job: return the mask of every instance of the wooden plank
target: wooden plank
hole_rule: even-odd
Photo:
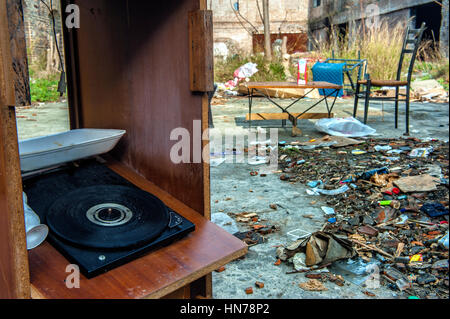
[[[31,99],[29,79],[28,65],[27,50],[25,36],[24,22],[22,0],[6,0],[11,50],[15,92],[16,106],[23,106],[31,104]]]
[[[1,273],[0,280],[0,298],[30,298],[28,263],[26,246],[20,168],[17,138],[17,132],[14,105],[14,86],[11,55],[7,14],[5,0],[0,0],[0,269]]]
[[[197,212],[119,162],[109,160],[109,167],[122,176],[141,188],[159,197],[163,202],[188,219],[196,225],[196,230],[185,237],[168,246],[151,252],[144,256],[96,277],[88,279],[81,275],[80,282],[80,288],[67,289],[63,281],[68,275],[64,269],[70,263],[47,242],[30,251],[30,262],[31,282],[35,296],[45,298],[161,298],[209,274],[220,266],[246,254],[247,246],[241,241],[206,219]]]
[[[284,120],[289,119],[289,114],[287,113],[254,113],[248,114],[247,112],[246,117],[246,121],[253,120]],[[328,113],[306,113],[302,115],[297,119],[314,119],[329,118]],[[302,113],[290,113],[295,117],[301,114]],[[330,117],[334,117],[334,113],[330,113]]]
[[[183,287],[163,297],[162,299],[190,299],[191,295],[190,294],[190,285],[187,285]]]
[[[307,92],[307,97],[312,98],[316,98],[318,99],[322,97],[317,89],[292,88],[278,88],[274,89],[270,88],[264,88],[266,89],[261,89],[253,92],[253,97],[263,97],[265,96],[279,98],[297,98],[304,97]],[[240,84],[238,87],[238,93],[242,95],[248,95],[249,93],[248,89],[245,84]]]
[[[214,72],[213,47],[212,16],[212,10],[198,10],[189,13],[188,23],[190,49],[189,54],[190,76],[190,90],[193,91],[204,92],[213,91],[214,87]]]
[[[300,89],[298,88],[309,89],[342,89],[342,86],[326,82],[321,82],[318,81],[314,82],[309,82],[303,85],[298,85],[297,82],[250,82],[246,83],[247,88],[262,89],[267,88],[271,89],[282,88],[295,88]]]

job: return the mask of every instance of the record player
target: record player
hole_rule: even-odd
[[[28,197],[28,204],[49,228],[48,241],[72,263],[78,265],[82,274],[91,278],[130,261],[154,249],[167,245],[195,230],[195,225],[166,205],[155,196],[142,190],[93,158],[78,163],[76,167],[71,164],[41,175],[23,178],[23,188]]]

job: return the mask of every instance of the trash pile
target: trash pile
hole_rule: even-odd
[[[230,80],[225,83],[218,83],[218,91],[224,91],[225,94],[234,96],[239,94],[235,89],[238,86],[239,82],[246,81],[248,82],[250,77],[251,77],[258,72],[257,64],[249,62],[239,67],[239,68],[234,71],[233,76],[233,80]]]
[[[433,79],[427,80],[416,80],[411,83],[410,100],[411,102],[436,103],[449,103],[449,98],[448,91],[437,81]],[[372,92],[372,96],[377,97],[394,98],[396,94],[396,88],[394,87],[384,86]],[[406,93],[406,87],[399,88],[400,99],[405,99]]]
[[[261,219],[257,213],[251,212],[243,212],[241,213],[231,213],[235,219],[236,222],[247,225],[246,226],[251,230],[247,231],[234,233],[233,235],[238,238],[245,242],[249,246],[251,246],[262,243],[267,241],[266,235],[275,232],[279,230],[278,226],[274,225],[266,225],[267,220]],[[276,204],[271,204],[271,209],[277,210]]]
[[[432,139],[424,141],[415,138],[397,139],[350,138],[334,136],[304,142],[279,143],[280,180],[307,185],[307,193],[320,202],[324,213],[324,226],[316,232],[277,249],[277,258],[284,262],[292,263],[295,272],[304,272],[313,276],[309,280],[317,280],[329,275],[322,273],[310,273],[330,266],[334,273],[365,287],[369,297],[379,285],[385,285],[400,294],[405,293],[411,298],[448,298],[449,283],[448,266],[449,172],[448,143]],[[306,289],[315,289],[314,281],[304,285]]]
[[[449,98],[448,91],[445,90],[439,82],[433,79],[427,80],[416,80],[410,84],[413,92],[413,99],[419,101],[426,103],[430,102],[435,103],[449,103]]]

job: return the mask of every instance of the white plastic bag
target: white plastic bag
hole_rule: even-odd
[[[362,123],[353,117],[347,118],[325,118],[318,120],[315,124],[316,129],[327,134],[335,136],[354,137],[361,137],[375,134],[376,130]]]
[[[242,79],[249,78],[257,72],[258,72],[257,65],[257,64],[249,62],[235,70],[234,75],[235,78]]]

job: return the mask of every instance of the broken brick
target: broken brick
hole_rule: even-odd
[[[375,297],[376,295],[368,291],[363,291],[364,294],[371,297]]]
[[[255,284],[256,287],[259,288],[263,288],[264,287],[264,283],[262,282],[256,281]]]
[[[221,267],[215,270],[215,271],[219,273],[224,271],[226,268],[223,266],[221,266]]]
[[[366,226],[361,226],[358,228],[358,232],[362,234],[364,234],[373,237],[378,235],[378,230],[373,227],[372,227],[368,225],[364,225]]]

